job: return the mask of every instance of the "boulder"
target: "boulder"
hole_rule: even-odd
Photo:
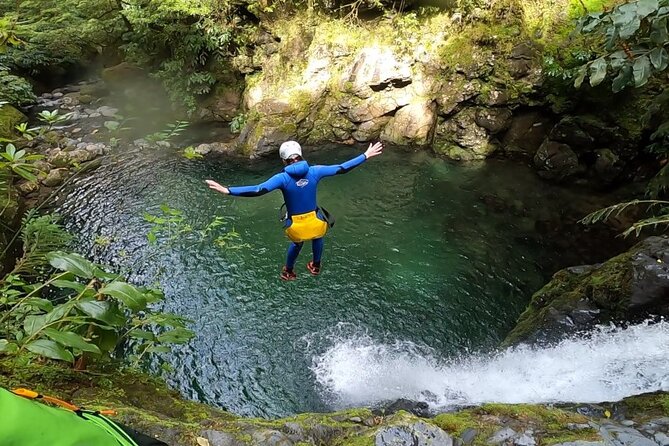
[[[119,64],[102,70],[101,77],[108,87],[114,87],[126,85],[131,79],[141,78],[145,77],[145,72],[139,67],[126,62],[123,62]]]
[[[50,171],[46,177],[46,178],[42,180],[42,184],[48,187],[55,187],[60,185],[69,177],[70,173],[68,168],[58,168]]]
[[[413,103],[401,108],[390,120],[384,129],[381,134],[381,139],[399,145],[426,146],[431,142],[436,120],[436,107],[434,102],[430,100],[424,100],[424,101]]]
[[[607,148],[603,149],[599,149],[595,151],[596,158],[595,160],[594,167],[595,173],[600,181],[607,185],[614,183],[619,177],[623,170],[624,166],[620,159],[620,157],[611,150]]]
[[[569,116],[563,118],[554,126],[549,135],[549,138],[554,141],[566,144],[578,151],[591,150],[593,149],[594,138],[582,129],[574,117]]]
[[[481,108],[476,111],[475,123],[484,128],[490,132],[490,134],[496,134],[506,129],[511,124],[512,113],[509,109],[503,108]]]
[[[569,268],[557,272],[549,283],[533,295],[529,305],[505,340],[505,346],[521,342],[554,341],[572,334],[589,330],[596,325],[616,321],[635,322],[647,319],[650,315],[669,316],[669,302],[666,298],[669,293],[669,236],[647,238],[627,251],[601,264],[580,268]]]
[[[546,139],[535,155],[534,160],[534,164],[540,176],[546,179],[560,181],[564,180],[568,178],[582,170],[576,153],[567,145]]]
[[[6,104],[0,107],[0,138],[12,139],[18,135],[16,135],[15,126],[23,122],[27,122],[27,117],[20,111],[14,107],[8,104]]]
[[[380,91],[389,88],[400,88],[411,83],[411,69],[408,61],[399,61],[390,48],[366,48],[361,50],[348,70],[342,77],[344,84],[342,90],[348,90],[361,98],[368,98],[376,91]]]
[[[487,130],[476,123],[476,109],[470,108],[459,113],[450,119],[447,120],[437,127],[434,146],[436,152],[443,154],[452,159],[464,161],[479,160],[485,159],[491,155],[497,150],[497,146],[495,142],[491,140]]]
[[[502,147],[507,155],[513,157],[533,157],[545,139],[550,129],[550,119],[538,112],[531,111],[514,116],[502,140]]]
[[[460,110],[460,105],[478,96],[481,89],[480,81],[476,80],[468,81],[463,78],[456,78],[444,84],[436,96],[437,108],[438,114],[445,117],[449,116]]]
[[[391,119],[389,116],[381,116],[381,117],[361,123],[351,135],[356,141],[363,142],[371,141],[379,138],[383,130]]]
[[[401,445],[424,446],[453,446],[453,439],[443,430],[433,425],[422,422],[419,422],[412,425],[386,427],[378,431],[375,438],[375,446],[397,446]]]

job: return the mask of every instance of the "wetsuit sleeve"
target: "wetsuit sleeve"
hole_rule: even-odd
[[[230,195],[236,196],[251,197],[260,196],[277,189],[280,189],[283,184],[284,174],[280,173],[275,175],[259,185],[251,186],[235,186],[229,187]]]
[[[362,154],[354,158],[341,164],[336,165],[320,166],[314,166],[314,171],[319,179],[325,177],[346,173],[366,161],[366,156]]]

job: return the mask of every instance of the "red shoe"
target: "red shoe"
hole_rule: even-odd
[[[296,279],[296,273],[292,270],[290,271],[284,266],[281,273],[280,278],[285,281],[292,281]]]
[[[314,261],[309,261],[306,267],[307,267],[308,271],[313,275],[316,276],[320,274],[320,266],[321,265],[317,266],[312,262]]]

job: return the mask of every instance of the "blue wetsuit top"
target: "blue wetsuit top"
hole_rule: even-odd
[[[320,180],[325,177],[346,173],[363,163],[367,158],[362,154],[341,164],[324,166],[323,165],[311,166],[305,161],[300,161],[286,167],[280,172],[259,185],[247,186],[229,187],[230,195],[236,196],[253,197],[262,195],[279,188],[283,194],[289,216],[307,213],[317,209],[317,185]]]

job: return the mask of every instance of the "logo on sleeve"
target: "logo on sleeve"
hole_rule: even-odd
[[[297,186],[302,188],[306,186],[309,182],[309,180],[304,178],[299,180],[296,183]]]

